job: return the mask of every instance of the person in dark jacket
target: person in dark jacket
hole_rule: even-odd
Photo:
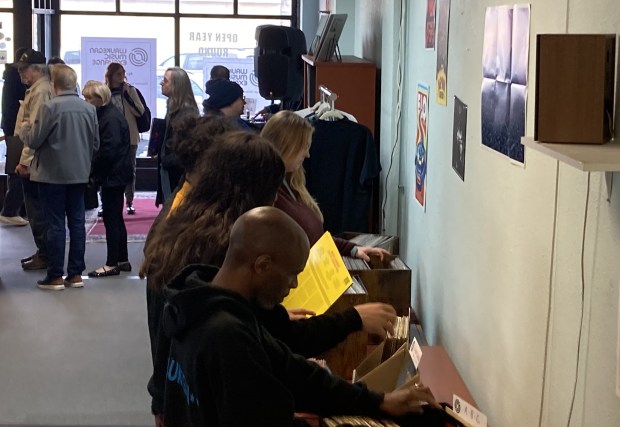
[[[99,125],[100,147],[93,157],[91,168],[91,176],[97,184],[101,186],[101,194],[102,202],[105,206],[103,213],[103,221],[106,229],[107,257],[105,265],[88,273],[88,277],[102,277],[120,274],[121,269],[125,271],[130,271],[131,267],[128,260],[127,233],[123,215],[124,192],[127,185],[133,178],[133,168],[130,155],[130,133],[126,119],[118,109],[111,103],[111,92],[106,84],[92,80],[86,83],[82,93],[86,101],[97,108],[97,116]]]
[[[167,102],[166,125],[163,141],[157,156],[158,162],[158,186],[156,200],[156,207],[168,200],[181,181],[184,171],[173,151],[174,133],[178,122],[189,116],[199,117],[199,111],[191,87],[191,82],[185,70],[178,67],[172,67],[167,69],[161,82],[162,94],[168,98]]]
[[[0,126],[3,130],[7,143],[7,150],[14,149],[13,145],[9,141],[18,141],[19,137],[15,134],[16,123],[18,112],[20,108],[20,102],[24,99],[27,87],[22,81],[16,64],[6,64],[3,75],[4,83],[2,91],[2,118]],[[5,170],[8,176],[7,183],[7,192],[4,200],[4,204],[0,213],[0,222],[11,225],[23,226],[29,223],[21,216],[21,212],[25,213],[23,184],[22,177],[13,170]],[[26,50],[25,48],[18,48],[15,53],[15,58],[19,59]]]
[[[212,426],[291,426],[295,412],[312,412],[323,416],[338,415],[398,416],[422,411],[423,402],[438,406],[429,388],[414,382],[393,392],[379,393],[371,391],[362,383],[351,384],[298,355],[293,354],[287,346],[274,338],[260,324],[255,315],[256,307],[267,310],[282,302],[290,290],[297,287],[297,275],[304,269],[310,246],[306,235],[299,225],[285,213],[274,207],[258,207],[244,214],[235,222],[230,233],[230,243],[220,271],[207,266],[191,266],[181,272],[165,290],[168,301],[165,311],[164,323],[167,334],[172,337],[166,375],[164,425],[169,427]]]

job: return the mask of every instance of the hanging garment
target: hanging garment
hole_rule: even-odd
[[[378,176],[381,170],[373,137],[368,128],[345,118],[337,121],[328,121],[318,120],[312,121],[315,129],[309,158],[303,162],[306,173],[306,184],[310,193],[317,201],[324,216],[324,228],[334,234],[346,231],[370,232],[369,215],[372,197],[372,182]]]

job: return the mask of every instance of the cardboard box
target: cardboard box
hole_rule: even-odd
[[[383,351],[383,343],[375,348],[355,369],[353,377],[353,382],[363,382],[367,385],[369,389],[378,392],[390,392],[409,383],[414,380],[416,370],[408,350],[408,344],[404,343],[390,358],[381,363],[381,358]]]
[[[536,64],[535,127],[534,134],[535,140],[542,142],[603,144],[612,138],[613,117],[615,53],[615,35],[597,34],[538,34],[537,39]]]

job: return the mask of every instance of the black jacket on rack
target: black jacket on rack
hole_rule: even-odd
[[[366,126],[344,118],[334,121],[312,120],[315,129],[309,158],[304,161],[308,191],[315,197],[324,216],[324,227],[334,235],[345,231],[369,232],[369,215],[372,197],[372,184],[374,179],[379,176],[381,169],[373,136]]]

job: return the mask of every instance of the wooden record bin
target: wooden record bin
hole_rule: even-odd
[[[304,62],[304,98],[308,108],[312,106],[320,99],[319,85],[324,85],[338,95],[335,105],[336,109],[352,114],[360,124],[366,125],[373,135],[375,134],[375,118],[376,66],[373,62],[353,56],[342,55],[342,61],[315,61],[314,56],[303,54],[302,58]]]
[[[398,269],[390,267],[390,263],[398,257],[392,255],[385,258],[384,261],[380,261],[378,257],[371,257],[370,269],[361,269],[349,270],[350,274],[359,276],[368,292],[368,300],[371,302],[382,302],[393,305],[399,316],[407,315],[409,312],[411,296],[411,272],[410,268]]]
[[[330,370],[335,374],[349,381],[352,377],[353,370],[366,356],[369,341],[367,332],[361,330],[351,334],[337,346],[329,350],[317,358],[325,360]],[[345,293],[328,309],[327,313],[344,311],[346,309],[353,306],[369,302],[367,294],[348,294]]]

